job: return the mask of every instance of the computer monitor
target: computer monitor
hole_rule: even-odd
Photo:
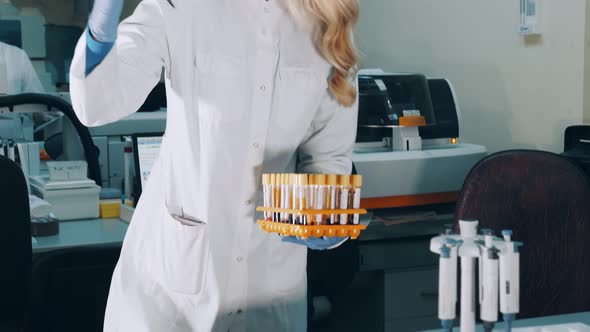
[[[138,178],[136,190],[137,192],[136,199],[138,199],[148,179],[154,164],[158,158],[163,135],[163,133],[149,133],[145,134],[138,134],[132,135],[136,179]]]

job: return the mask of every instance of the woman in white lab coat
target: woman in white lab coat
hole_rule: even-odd
[[[358,0],[206,0],[142,0],[134,14],[114,30],[112,21],[118,19],[122,0],[96,0],[87,33],[79,41],[70,73],[72,103],[81,121],[90,127],[118,120],[138,109],[165,69],[168,106],[167,128],[159,158],[133,217],[112,282],[105,321],[105,331],[306,331],[306,249],[330,249],[345,240],[319,239],[315,241],[287,240],[262,232],[255,223],[255,207],[260,195],[261,172],[347,173],[351,171],[351,150],[355,139],[358,97],[354,74],[357,58],[351,36],[358,14]]]

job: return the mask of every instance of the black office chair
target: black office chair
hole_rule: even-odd
[[[63,249],[45,253],[36,258],[33,264],[33,275],[31,289],[31,304],[32,332],[80,332],[98,332],[103,331],[104,314],[113,271],[118,260],[121,248],[120,247],[100,247]]]
[[[563,314],[590,310],[590,213],[590,184],[581,170],[565,158],[547,152],[518,150],[497,153],[485,158],[474,167],[466,179],[457,203],[455,220],[479,220],[481,228],[489,228],[495,231],[511,228],[514,232],[514,239],[524,243],[521,253],[521,301],[519,317],[524,318]]]
[[[27,302],[29,291],[29,283],[31,275],[32,247],[30,224],[30,214],[28,193],[24,176],[18,165],[5,157],[0,156],[0,221],[2,238],[0,242],[0,294],[0,331],[21,331],[25,330]]]
[[[590,177],[590,125],[577,125],[575,126],[571,126],[566,129],[564,136],[564,151],[561,155],[578,165]]]
[[[54,109],[63,113],[71,122],[79,136],[88,166],[88,177],[93,180],[97,185],[102,186],[102,182],[99,161],[99,150],[94,143],[88,128],[81,123],[74,111],[72,105],[63,99],[55,96],[35,93],[24,93],[26,94],[0,96],[0,108],[8,108],[11,113],[16,106],[29,105],[41,105],[46,106],[48,111]]]

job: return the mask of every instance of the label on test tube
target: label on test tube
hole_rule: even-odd
[[[270,177],[271,181],[272,203],[271,205],[273,209],[279,207],[278,200],[277,179],[277,175],[275,174],[271,174]],[[277,214],[276,212],[272,212],[272,221],[277,221]]]
[[[311,210],[315,209],[316,194],[315,189],[316,183],[316,179],[314,174],[310,174],[308,177],[307,196],[307,210]],[[313,217],[311,217],[311,220],[308,220],[310,224],[314,222]]]
[[[289,207],[289,201],[288,186],[289,174],[284,174],[283,177],[283,182],[282,186],[283,192],[282,190],[283,198],[283,209],[288,209]],[[282,221],[284,222],[288,222],[288,213],[284,212],[283,215]]]
[[[286,208],[289,209],[295,208],[294,207],[292,203],[293,203],[293,194],[292,196],[293,191],[294,181],[293,179],[294,175],[292,174],[288,174],[288,179],[286,189],[286,201],[287,205]],[[293,214],[289,213],[287,215],[287,221],[292,224],[293,218]]]
[[[285,181],[285,180],[287,176],[286,174],[282,174],[280,175],[281,191],[281,209],[286,209],[287,207],[287,200],[286,202],[287,196],[286,194],[287,188]],[[287,218],[287,214],[285,212],[281,212],[281,222],[285,222]]]
[[[328,204],[327,208],[331,210],[335,210],[338,202],[338,198],[336,197],[338,181],[337,180],[337,176],[333,174],[329,175],[328,175],[327,179],[328,189]],[[330,224],[335,224],[336,220],[336,214],[332,213],[331,215],[330,213]]]
[[[326,176],[323,174],[317,174],[316,177],[317,184],[316,189],[316,209],[321,210],[326,209]],[[323,214],[316,214],[316,224],[323,224]]]
[[[339,207],[342,209],[346,209],[348,206],[348,201],[350,182],[350,176],[346,175],[341,175],[339,180],[340,192],[340,202]],[[342,225],[346,225],[348,220],[347,216],[348,215],[344,213],[340,215],[340,224]]]
[[[298,182],[299,188],[299,198],[300,202],[299,205],[299,209],[303,211],[307,209],[308,208],[307,204],[308,204],[307,194],[308,184],[308,176],[305,174],[301,174],[300,173]],[[307,215],[303,214],[302,214],[300,218],[300,223],[306,225],[307,225]]]
[[[269,190],[268,185],[269,181],[268,180],[268,174],[263,174],[262,177],[263,197],[263,204],[265,208],[269,207],[269,203],[268,194]],[[264,213],[264,220],[268,221],[268,216],[269,214],[266,210]]]
[[[292,174],[290,196],[291,194],[291,205],[292,209],[297,210],[299,209],[298,202],[299,204],[299,197],[298,199],[299,189],[298,190],[299,182],[299,176],[296,174]],[[294,214],[293,213],[291,222],[296,225],[300,216],[300,214]]]

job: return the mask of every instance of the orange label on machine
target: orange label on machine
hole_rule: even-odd
[[[399,118],[399,124],[400,126],[411,127],[425,126],[426,125],[426,121],[424,116],[417,116],[411,115],[413,116],[404,116]]]

